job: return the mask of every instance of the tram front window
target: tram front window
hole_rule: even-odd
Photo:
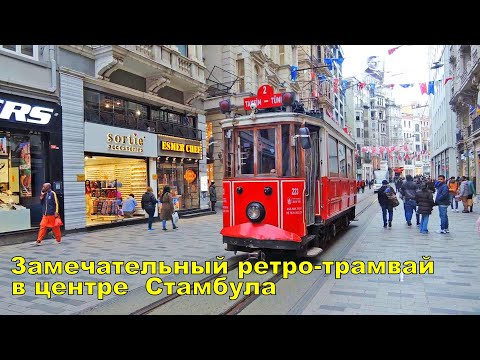
[[[239,143],[239,164],[241,164],[240,169],[240,174],[254,174],[254,164],[253,149],[254,145],[253,140],[253,130],[242,130],[244,131],[239,131],[238,135]]]
[[[257,173],[262,174],[276,174],[275,150],[276,142],[276,136],[275,138],[276,128],[270,128],[268,129],[262,129],[258,130],[258,142],[257,147],[258,159],[257,157],[258,165],[258,169]]]

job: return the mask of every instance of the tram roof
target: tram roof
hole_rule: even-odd
[[[340,126],[331,120],[327,119],[322,119],[301,113],[285,112],[269,112],[267,113],[263,113],[255,114],[254,118],[250,115],[241,116],[233,118],[228,118],[220,121],[222,129],[231,127],[259,125],[271,124],[281,122],[291,122],[301,124],[309,124],[325,128],[338,134],[344,140],[354,144],[353,138],[346,134]]]

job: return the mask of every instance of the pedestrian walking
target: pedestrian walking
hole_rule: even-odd
[[[42,187],[40,198],[41,203],[42,215],[42,219],[40,223],[40,227],[37,238],[36,245],[41,245],[42,241],[44,237],[47,232],[47,228],[51,228],[55,236],[56,241],[57,245],[61,243],[61,233],[60,226],[62,225],[61,221],[59,217],[59,204],[57,196],[55,192],[51,188],[51,183],[44,183]]]
[[[142,196],[141,202],[141,206],[149,216],[148,221],[148,231],[152,231],[153,229],[152,225],[153,225],[154,216],[156,207],[158,202],[153,193],[153,191],[152,187],[147,187],[146,191]]]
[[[367,181],[369,188],[370,190],[372,186],[372,181],[368,180]]]
[[[467,176],[468,185],[471,193],[467,198],[467,203],[470,212],[473,212],[473,197],[476,193],[476,190],[473,182]]]
[[[428,227],[429,215],[433,212],[434,201],[432,192],[427,188],[426,184],[420,186],[420,188],[416,193],[416,201],[418,206],[417,213],[421,215],[420,228],[420,233],[424,234],[428,234]]]
[[[413,211],[416,210],[416,205],[417,205],[415,200],[417,187],[416,183],[414,183],[412,175],[406,175],[406,181],[402,185],[400,189],[400,193],[403,197],[404,205],[405,218],[408,226],[412,226],[411,220],[413,215]],[[417,222],[419,225],[419,220],[417,217]]]
[[[451,210],[453,212],[459,212],[458,207],[458,201],[456,198],[459,189],[459,185],[456,181],[455,177],[453,175],[448,182],[449,195]],[[454,201],[455,203],[455,210],[454,207]]]
[[[436,233],[444,234],[449,232],[448,216],[447,211],[449,205],[450,205],[448,185],[445,182],[445,175],[439,175],[436,184],[436,188],[437,192],[435,200],[435,205],[437,205],[439,209],[440,223],[441,229]]]
[[[462,212],[465,213],[469,213],[468,206],[468,197],[473,194],[472,193],[471,187],[469,185],[467,178],[464,176],[462,176],[462,181],[459,188],[459,194],[462,201],[463,205],[464,208]]]
[[[390,202],[387,196],[386,191],[391,191],[395,194],[394,190],[389,185],[387,180],[383,180],[381,188],[377,191],[378,201],[382,210],[383,223],[383,227],[386,228],[387,226],[387,211],[388,213],[388,226],[392,228],[393,214],[393,206]]]
[[[165,186],[163,192],[161,196],[162,210],[161,208],[160,218],[162,221],[162,230],[167,231],[166,224],[168,219],[172,221],[172,226],[174,230],[179,228],[174,224],[173,217],[172,217],[174,210],[173,198],[170,192],[170,188],[169,186]]]
[[[364,193],[365,187],[365,181],[363,180],[361,180],[360,187],[361,185],[362,193]]]
[[[212,180],[211,184],[209,188],[209,193],[211,206],[211,210],[215,212],[215,206],[217,199],[216,192],[215,181]]]

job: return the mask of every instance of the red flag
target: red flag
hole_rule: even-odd
[[[361,90],[365,87],[366,83],[361,82],[358,84],[360,89]]]
[[[449,77],[445,79],[444,85],[447,84],[448,81],[453,79],[453,77]]]
[[[337,78],[335,79],[334,80],[334,92],[338,94],[338,87],[339,79]]]
[[[427,94],[427,88],[426,83],[422,83],[418,84],[420,85],[421,94]]]
[[[393,48],[388,50],[388,54],[390,55],[394,53],[400,46]]]

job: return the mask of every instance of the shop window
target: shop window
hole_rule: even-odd
[[[161,157],[157,163],[158,191],[158,195],[160,198],[166,185],[170,187],[174,202],[174,206],[176,210],[200,208],[199,189],[199,178],[198,180],[199,169],[197,160],[179,158]]]
[[[34,133],[26,134],[0,131],[0,232],[30,229],[33,226],[38,226],[42,217],[39,197],[42,186],[45,181],[45,170],[46,148],[42,145],[46,141],[41,134]]]
[[[276,174],[275,154],[276,138],[275,134],[277,129],[273,128],[270,128],[268,129],[263,129],[257,130],[257,136],[258,140],[257,145],[257,174]]]
[[[254,167],[253,130],[243,130],[238,132],[238,141],[239,149],[238,153],[239,159],[238,158],[239,170],[239,174],[254,174]]]
[[[99,110],[100,100],[100,94],[91,90],[85,89],[84,92],[84,109],[85,121],[93,122],[97,123],[100,122]]]

